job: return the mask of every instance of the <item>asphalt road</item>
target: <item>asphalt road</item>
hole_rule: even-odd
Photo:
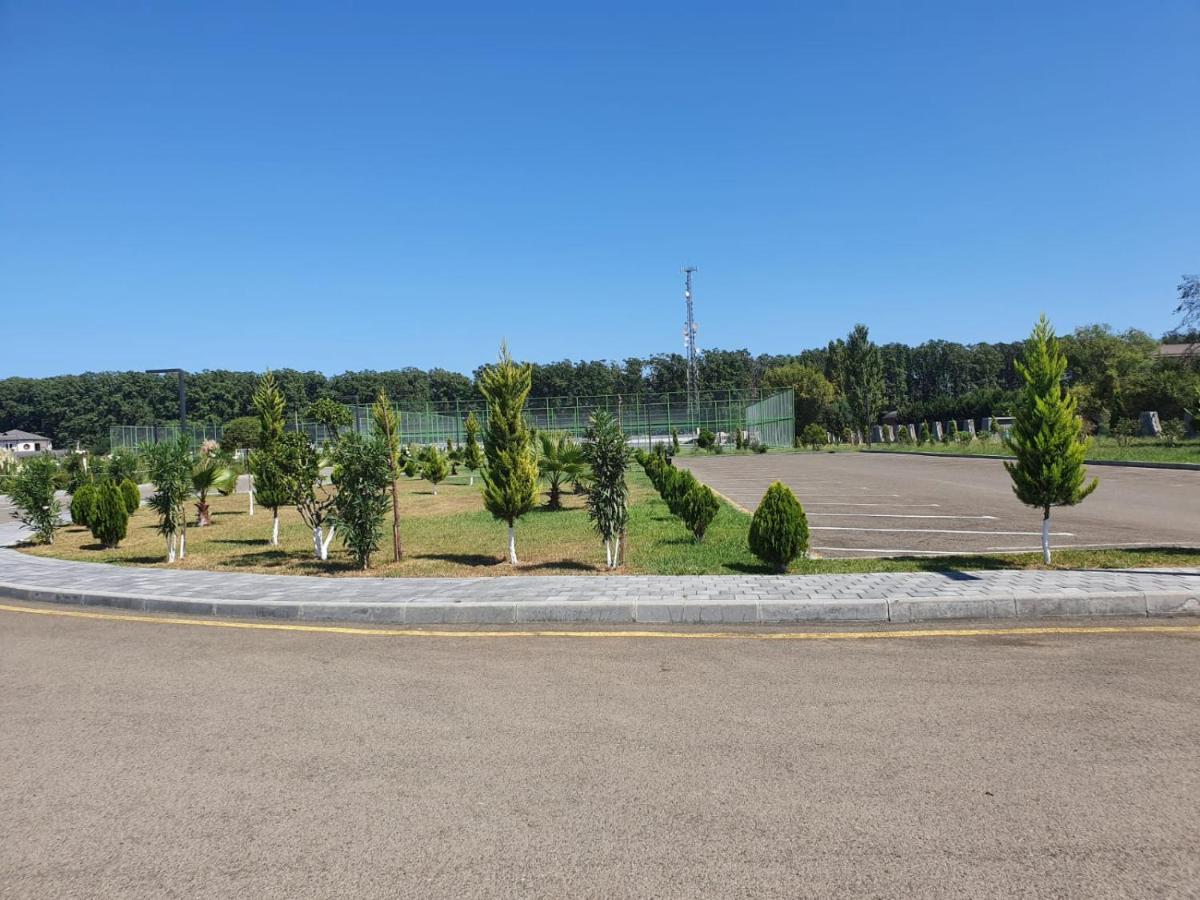
[[[753,456],[680,457],[676,464],[691,468],[700,479],[745,508],[754,511],[770,483],[778,479],[791,486],[805,508],[809,521],[813,549],[825,557],[1032,551],[1040,549],[1041,512],[1022,505],[1013,494],[1010,479],[1000,460],[861,453],[802,453]],[[1101,480],[1098,489],[1079,505],[1052,511],[1052,547],[1141,546],[1196,546],[1200,539],[1200,507],[1195,501],[1200,484],[1200,471],[1093,466],[1088,474]]]
[[[480,897],[1195,896],[1200,883],[1200,633],[924,638],[770,642],[741,639],[378,637],[63,618],[0,610],[0,896],[23,897]]]

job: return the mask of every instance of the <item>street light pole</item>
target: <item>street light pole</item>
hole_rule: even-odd
[[[145,370],[147,374],[177,374],[181,433],[186,427],[187,415],[185,379],[186,371],[180,368],[166,368],[162,369],[157,369]]]

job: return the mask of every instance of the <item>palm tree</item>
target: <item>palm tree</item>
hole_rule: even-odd
[[[582,450],[569,434],[564,433],[558,434],[542,432],[538,436],[541,447],[541,451],[538,463],[539,475],[548,483],[548,499],[547,508],[553,510],[561,509],[561,499],[562,485],[569,482],[578,481],[587,470]]]
[[[191,484],[197,498],[196,507],[198,515],[197,526],[202,527],[211,524],[210,508],[207,499],[209,491],[216,490],[223,494],[231,493],[236,485],[237,476],[235,471],[215,458],[206,458],[196,464],[191,473]]]

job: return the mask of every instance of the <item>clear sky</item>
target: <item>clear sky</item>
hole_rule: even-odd
[[[0,0],[0,376],[151,367],[345,369],[441,366],[466,371],[493,357],[502,336],[522,359],[618,358],[682,349],[682,264],[695,263],[700,345],[781,353],[823,344],[863,320],[877,340],[1005,340],[1023,337],[1043,309],[1062,331],[1095,320],[1160,333],[1173,325],[1174,288],[1181,273],[1200,270],[1200,5],[1192,0],[1053,2],[590,3],[204,2]]]

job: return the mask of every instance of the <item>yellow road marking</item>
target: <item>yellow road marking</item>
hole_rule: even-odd
[[[699,640],[719,640],[724,639],[782,641],[864,640],[894,638],[971,637],[1147,633],[1200,634],[1200,624],[1179,625],[1035,626],[949,629],[916,629],[881,631],[703,632],[641,630],[489,630],[389,629],[348,626],[266,623],[131,614],[121,614],[35,608],[0,604],[0,611],[55,617],[233,629],[334,634],[377,637],[504,638],[552,637],[561,638],[645,638]]]

